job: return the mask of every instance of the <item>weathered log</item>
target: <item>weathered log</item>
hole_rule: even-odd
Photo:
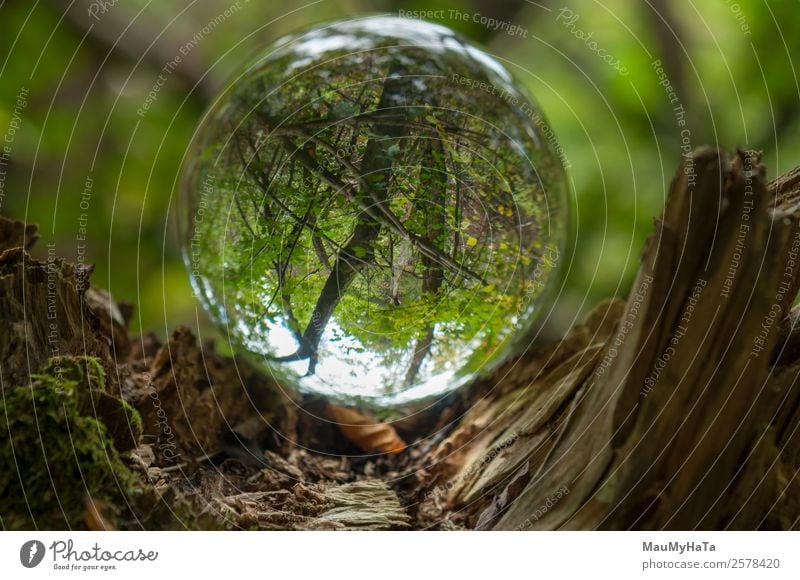
[[[108,294],[80,284],[72,267],[59,261],[53,269],[26,254],[36,230],[4,221],[0,230],[1,325],[14,330],[1,341],[3,388],[25,384],[52,353],[40,327],[47,321],[47,273],[58,297],[56,348],[60,354],[98,357],[112,384],[107,396],[123,398],[141,413],[143,434],[128,462],[140,475],[140,486],[167,502],[186,501],[201,516],[185,526],[259,527],[269,529],[389,528],[568,529],[795,529],[800,518],[800,433],[800,332],[798,311],[790,310],[800,285],[800,168],[768,183],[758,154],[740,151],[733,157],[705,148],[686,158],[671,187],[666,207],[644,249],[641,267],[627,300],[607,300],[562,339],[526,352],[428,411],[393,423],[410,447],[398,455],[363,455],[326,417],[325,402],[288,393],[243,360],[218,356],[210,343],[199,343],[187,329],[178,329],[164,344],[152,335],[129,340],[123,314]],[[135,511],[142,506],[133,501],[123,527],[158,527],[166,525]]]

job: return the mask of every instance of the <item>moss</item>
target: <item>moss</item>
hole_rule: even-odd
[[[44,528],[49,529],[82,528],[87,496],[106,502],[110,507],[106,516],[113,520],[127,509],[128,500],[134,492],[136,481],[132,473],[122,461],[104,422],[86,412],[86,395],[92,391],[105,392],[105,381],[102,367],[97,359],[86,357],[63,357],[51,361],[39,374],[33,375],[31,384],[0,391],[0,433],[4,433],[0,453],[0,463],[5,467],[0,473],[0,523],[4,529]],[[128,406],[133,422],[139,415]]]
[[[56,388],[62,383],[70,383],[74,386],[83,385],[88,388],[106,391],[105,373],[100,360],[94,357],[80,356],[52,357],[41,372],[32,375],[32,379],[50,387]]]

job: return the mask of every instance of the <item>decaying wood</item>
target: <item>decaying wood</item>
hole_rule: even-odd
[[[244,493],[213,498],[211,509],[217,508],[239,526],[261,529],[286,530],[384,530],[408,528],[410,518],[400,504],[397,496],[384,482],[377,480],[365,480],[342,484],[331,483],[306,486],[298,482],[289,489]]]
[[[46,334],[48,296],[57,295],[57,353],[92,355],[102,360],[112,383],[108,396],[124,399],[141,412],[143,434],[128,459],[145,486],[164,498],[190,500],[199,514],[223,527],[275,529],[797,529],[800,525],[800,385],[800,313],[790,310],[800,286],[800,168],[768,183],[758,153],[739,151],[733,157],[706,148],[685,159],[672,184],[666,207],[642,253],[642,264],[627,300],[607,300],[559,341],[526,352],[426,413],[392,423],[400,434],[377,429],[409,444],[401,453],[364,454],[363,442],[332,425],[326,402],[287,393],[243,360],[222,357],[183,328],[178,329],[163,343],[151,335],[130,339],[125,328],[128,316],[106,292],[80,285],[86,273],[54,258],[52,267],[27,255],[36,231],[17,222],[0,223],[0,324],[12,330],[0,341],[3,387],[20,384],[53,353]]]

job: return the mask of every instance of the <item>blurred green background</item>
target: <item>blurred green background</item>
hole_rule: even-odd
[[[668,184],[679,162],[683,145],[747,146],[763,150],[772,176],[800,162],[800,90],[792,56],[800,53],[800,22],[797,1],[768,3],[755,0],[692,2],[606,0],[563,3],[508,0],[410,1],[324,0],[307,4],[256,0],[167,0],[41,1],[5,0],[0,9],[0,213],[40,224],[42,240],[34,254],[43,258],[51,242],[59,255],[96,264],[92,281],[138,307],[131,326],[165,334],[178,323],[197,324],[197,310],[180,257],[176,228],[176,182],[184,152],[202,112],[233,69],[256,49],[290,31],[329,19],[372,13],[432,11],[431,19],[459,30],[505,62],[540,102],[568,159],[572,188],[573,227],[565,263],[566,281],[551,323],[560,331],[606,296],[627,294],[643,242],[662,206]]]

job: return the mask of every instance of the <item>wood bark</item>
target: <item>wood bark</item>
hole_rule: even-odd
[[[627,300],[609,299],[558,341],[529,350],[466,389],[392,425],[410,446],[399,455],[364,454],[338,429],[324,401],[289,393],[241,359],[218,356],[211,343],[199,343],[187,329],[178,329],[163,344],[153,335],[129,339],[123,312],[108,294],[79,283],[74,268],[60,261],[52,271],[58,296],[58,353],[87,354],[100,358],[114,382],[111,394],[131,402],[143,416],[143,433],[128,461],[141,473],[141,485],[191,499],[202,513],[225,527],[308,529],[800,529],[800,385],[800,312],[791,309],[800,285],[800,167],[769,183],[758,153],[739,150],[734,156],[703,148],[686,158],[673,181],[664,211],[642,252],[641,266]],[[8,220],[0,222],[1,323],[7,330],[1,343],[3,389],[24,382],[49,356],[47,337],[47,265],[27,255],[36,230]]]

